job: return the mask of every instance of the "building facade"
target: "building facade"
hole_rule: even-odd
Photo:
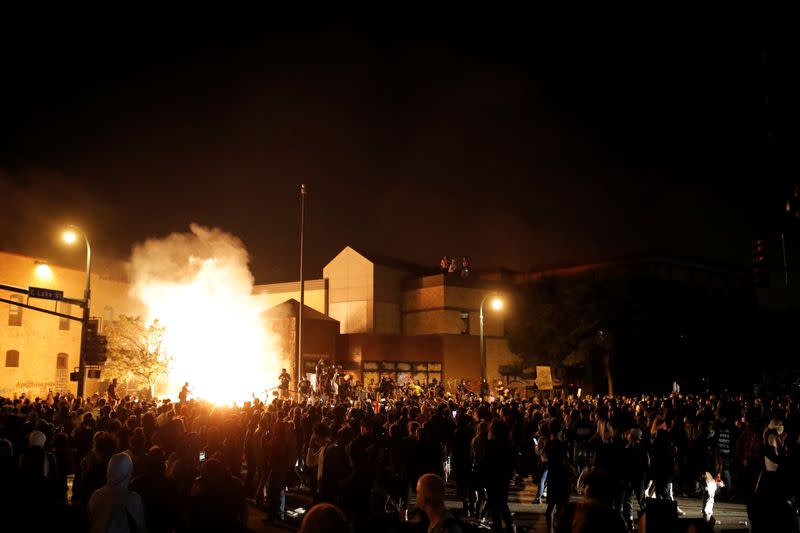
[[[509,302],[514,285],[503,279],[481,279],[461,276],[457,273],[434,273],[418,266],[361,252],[347,246],[323,268],[323,278],[317,286],[327,285],[327,314],[341,325],[334,360],[366,383],[387,374],[401,383],[410,379],[428,382],[434,380],[456,383],[461,379],[469,379],[476,388],[480,378],[480,331],[479,314],[481,302],[494,294]],[[484,330],[487,364],[487,378],[491,381],[500,379],[499,367],[515,363],[517,358],[509,349],[504,327],[504,312],[497,312],[484,305]],[[295,287],[296,281],[288,284],[259,285],[260,293],[287,294],[282,287]],[[312,299],[307,285],[306,302],[317,300]],[[314,356],[304,349],[304,360]]]
[[[75,393],[77,384],[69,381],[69,373],[78,367],[81,327],[79,322],[47,314],[31,309],[0,303],[0,395],[10,395],[15,393],[44,394],[49,390]],[[86,272],[50,264],[38,258],[0,251],[0,282],[21,288],[38,287],[63,291],[66,297],[79,299],[83,297]],[[102,330],[103,324],[122,314],[141,314],[141,306],[128,296],[129,285],[124,281],[98,271],[92,273],[90,316],[99,318]],[[1,291],[2,297],[80,318],[82,314],[81,308],[60,302],[28,298],[25,294]],[[87,379],[87,392],[92,393],[98,388],[98,380]]]
[[[323,268],[323,278],[305,281],[303,353],[304,371],[310,373],[319,358],[332,360],[367,383],[387,374],[400,382],[415,379],[425,383],[434,380],[454,383],[468,378],[476,389],[480,378],[479,310],[482,301],[493,295],[503,296],[508,305],[514,286],[505,277],[489,280],[432,272],[411,264],[362,253],[347,246]],[[0,302],[0,394],[45,394],[47,390],[75,392],[76,384],[69,381],[69,373],[78,366],[81,323]],[[48,264],[29,256],[0,252],[0,283],[25,288],[32,286],[62,290],[67,297],[82,298],[85,279],[84,271]],[[299,301],[299,281],[254,286],[254,292],[265,299],[264,327],[279,336],[282,350],[295,367]],[[100,268],[92,274],[91,315],[107,323],[122,314],[142,315],[146,309],[129,296],[129,286],[122,275],[106,275]],[[496,312],[486,302],[484,328],[488,379],[500,379],[499,367],[516,362],[505,337],[504,317],[511,309]],[[3,291],[1,296],[79,317],[82,309],[45,300],[27,300],[25,295]],[[98,391],[99,380],[88,379],[87,393]]]

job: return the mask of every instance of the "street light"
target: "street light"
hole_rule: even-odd
[[[83,237],[86,247],[86,276],[85,281],[84,296],[82,304],[83,312],[79,358],[79,377],[77,389],[77,396],[83,397],[84,393],[86,374],[86,367],[83,355],[84,349],[86,342],[86,327],[88,323],[90,311],[89,307],[91,290],[90,286],[91,266],[91,249],[90,244],[86,235],[81,229],[74,225],[70,225],[63,235],[64,241],[68,244],[73,244],[77,241],[79,236]]]
[[[484,327],[484,315],[483,306],[487,299],[491,296],[491,308],[496,311],[500,311],[503,307],[503,300],[495,293],[491,295],[487,294],[481,301],[479,312],[480,336],[480,347],[481,381],[480,385],[482,389],[486,380],[486,361],[485,350]]]
[[[52,270],[46,262],[42,261],[35,261],[36,266],[34,270],[35,276],[38,280],[44,282],[48,282],[52,281],[53,275]]]

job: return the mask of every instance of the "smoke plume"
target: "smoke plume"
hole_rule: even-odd
[[[248,253],[240,239],[219,229],[192,224],[189,233],[174,233],[162,239],[151,239],[134,247],[129,267],[131,294],[147,307],[147,321],[158,319],[166,328],[166,346],[175,363],[170,371],[168,392],[172,394],[187,381],[196,396],[220,403],[245,400],[269,387],[276,380],[280,366],[270,338],[260,316],[266,307],[265,301],[252,294],[254,279],[248,267]]]

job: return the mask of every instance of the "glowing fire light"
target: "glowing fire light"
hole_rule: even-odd
[[[221,404],[252,399],[252,394],[263,397],[263,391],[276,385],[281,363],[275,354],[261,315],[265,308],[264,302],[252,293],[253,280],[247,265],[247,253],[238,239],[223,232],[192,225],[192,234],[174,234],[162,240],[151,240],[135,249],[131,264],[134,294],[148,307],[148,322],[157,318],[166,328],[165,339],[166,350],[173,358],[167,393],[173,397],[187,380],[194,396]]]

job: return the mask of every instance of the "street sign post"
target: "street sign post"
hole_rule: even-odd
[[[29,287],[28,292],[28,296],[32,298],[60,301],[64,299],[64,292],[58,290],[34,287]]]

